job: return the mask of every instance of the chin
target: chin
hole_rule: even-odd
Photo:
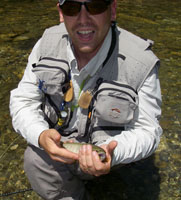
[[[91,54],[95,52],[97,52],[96,49],[89,47],[86,46],[86,47],[79,48],[79,51],[82,53],[91,53]]]

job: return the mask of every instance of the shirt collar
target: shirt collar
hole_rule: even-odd
[[[111,28],[110,28],[106,37],[101,47],[96,55],[89,61],[85,67],[83,67],[79,72],[77,62],[71,47],[71,42],[69,41],[67,49],[68,59],[69,65],[70,63],[71,70],[79,76],[84,74],[84,76],[94,76],[101,66],[106,58],[110,47],[111,46],[111,42],[112,32]]]

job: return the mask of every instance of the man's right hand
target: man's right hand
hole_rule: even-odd
[[[74,162],[76,161],[74,160],[78,160],[78,154],[73,153],[63,148],[61,148],[60,143],[61,135],[54,129],[49,129],[42,132],[39,137],[39,143],[40,147],[41,147],[48,153],[52,160],[54,160],[65,163],[70,164]]]

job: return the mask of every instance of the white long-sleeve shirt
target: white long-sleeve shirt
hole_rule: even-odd
[[[123,162],[124,164],[136,161],[149,156],[155,151],[159,143],[162,130],[159,124],[159,120],[161,113],[161,96],[160,85],[158,77],[158,70],[156,66],[148,76],[138,93],[139,103],[136,113],[136,119],[128,126],[126,126],[124,131],[119,135],[110,138],[104,143],[108,143],[112,140],[116,140],[118,144],[114,151],[112,165],[115,165]],[[13,126],[16,132],[20,133],[27,141],[37,147],[39,147],[38,139],[42,131],[49,129],[49,125],[44,119],[44,115],[41,109],[42,95],[37,86],[37,79],[35,75],[32,71],[32,64],[38,62],[39,58],[39,53],[40,39],[34,47],[29,57],[27,66],[24,75],[17,88],[11,91],[10,106],[10,110],[12,118]],[[108,51],[110,44],[111,30],[110,30],[101,48],[96,56],[80,71],[78,70],[77,63],[70,44],[67,48],[68,56],[69,60],[68,61],[71,67],[71,77],[73,82],[75,98],[74,99],[75,105],[79,97],[78,95],[82,81],[86,79],[89,74],[92,78],[99,69],[107,55]],[[80,108],[75,109],[73,117],[70,123],[70,127],[76,127],[78,120],[78,116],[80,112]],[[87,83],[90,84],[91,80]]]

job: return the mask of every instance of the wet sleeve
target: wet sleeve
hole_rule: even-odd
[[[149,75],[138,93],[139,101],[138,109],[136,111],[133,121],[125,127],[125,130],[121,134],[108,139],[105,143],[109,143],[112,140],[117,140],[118,144],[114,151],[112,165],[116,165],[121,163],[126,164],[137,161],[141,159],[145,158],[152,154],[157,148],[160,141],[160,137],[162,133],[162,129],[159,124],[159,120],[161,115],[161,96],[160,83],[158,77],[158,67],[156,66]]]
[[[29,143],[34,145],[35,146],[39,147],[38,140],[39,136],[41,132],[49,128],[48,124],[47,123],[44,119],[43,113],[41,109],[42,98],[42,94],[40,90],[38,88],[38,81],[35,75],[32,71],[32,64],[37,62],[38,60],[38,50],[40,42],[40,40],[39,40],[34,47],[28,59],[28,63],[26,68],[22,79],[19,84],[17,88],[11,91],[10,98],[10,113],[12,117],[12,123],[15,130],[17,132],[23,136],[27,141]]]

